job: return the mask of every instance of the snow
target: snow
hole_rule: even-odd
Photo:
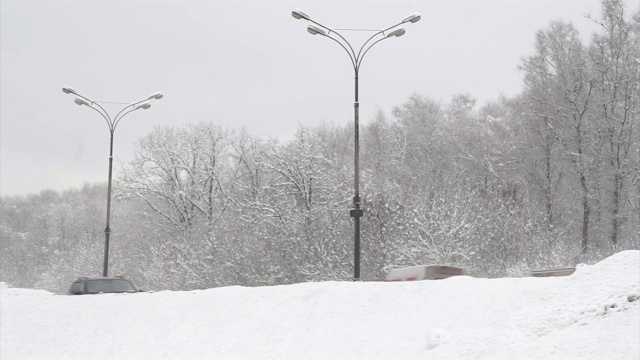
[[[0,359],[368,359],[608,359],[640,359],[640,250],[619,252],[595,265],[581,265],[568,277],[483,279],[465,276],[433,281],[399,282],[325,282],[250,288],[240,286],[181,292],[164,291],[132,294],[108,294],[77,296],[57,295],[46,291],[3,287],[0,291]]]

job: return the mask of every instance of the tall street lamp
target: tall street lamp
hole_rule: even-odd
[[[308,25],[307,30],[311,35],[320,35],[328,38],[339,44],[347,53],[351,61],[355,75],[354,127],[354,166],[355,170],[354,179],[354,183],[355,193],[353,199],[353,208],[350,212],[350,216],[354,218],[354,281],[360,280],[360,219],[363,215],[363,209],[361,209],[359,163],[359,111],[358,88],[359,71],[363,58],[372,47],[381,41],[393,37],[399,37],[405,34],[405,29],[397,26],[407,23],[415,23],[421,19],[420,13],[414,13],[404,18],[401,22],[381,30],[353,29],[332,29],[310,18],[310,16],[300,9],[293,9],[292,16],[296,19],[302,19],[312,23],[315,25]],[[357,53],[349,42],[337,30],[347,30],[370,31],[374,33],[363,43]]]
[[[108,277],[108,271],[109,243],[111,229],[110,228],[111,206],[112,174],[113,148],[113,141],[115,129],[124,116],[131,112],[141,109],[147,109],[152,106],[148,101],[154,99],[162,99],[163,93],[157,92],[144,99],[130,103],[125,106],[112,118],[104,108],[99,103],[108,103],[105,101],[100,101],[92,100],[80,94],[72,88],[66,86],[61,89],[66,94],[72,94],[76,96],[74,102],[78,105],[85,105],[96,111],[106,120],[110,133],[110,148],[109,157],[108,180],[107,207],[105,234],[105,243],[103,269],[103,277]]]

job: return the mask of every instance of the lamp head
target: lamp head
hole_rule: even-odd
[[[409,15],[403,19],[402,23],[405,23],[409,22],[413,23],[417,22],[421,19],[421,15],[417,12],[416,12]]]
[[[405,34],[406,32],[407,31],[403,28],[399,28],[391,32],[389,32],[386,36],[387,38],[392,37],[399,37]]]
[[[77,98],[73,101],[78,105],[85,105],[89,106],[89,103],[88,103],[84,100],[80,98]]]
[[[138,109],[147,109],[151,107],[151,104],[147,102],[140,104],[135,107],[136,111]]]
[[[307,30],[310,34],[315,35],[319,34],[322,35],[326,36],[326,34],[324,30],[314,25],[309,25],[307,28]]]
[[[297,19],[302,19],[309,20],[310,18],[308,14],[301,10],[296,8],[292,10],[292,16]]]
[[[64,86],[62,89],[62,91],[66,94],[77,94],[75,90],[72,88],[68,86]]]
[[[155,93],[151,95],[150,95],[148,99],[150,100],[151,99],[155,99],[159,100],[159,99],[163,98],[163,94],[161,92],[157,92]]]

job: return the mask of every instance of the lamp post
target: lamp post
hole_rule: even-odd
[[[362,61],[367,52],[375,45],[381,41],[393,37],[399,37],[405,34],[405,29],[397,26],[407,23],[415,23],[421,19],[420,13],[414,13],[404,18],[401,22],[381,30],[355,29],[332,29],[314,20],[307,14],[303,11],[299,9],[293,9],[292,16],[296,19],[303,19],[314,24],[308,25],[307,30],[311,35],[320,35],[328,38],[336,42],[347,52],[354,70],[355,76],[354,126],[354,186],[353,209],[350,210],[350,216],[354,218],[354,281],[360,281],[360,219],[365,211],[361,208],[360,189],[359,158],[359,100],[358,96],[359,86],[359,72]],[[362,44],[357,53],[347,39],[336,30],[346,30],[369,31],[374,33]]]
[[[96,111],[106,120],[110,133],[109,165],[108,172],[107,210],[106,219],[104,252],[103,273],[103,277],[108,277],[108,271],[109,244],[110,236],[111,199],[112,181],[113,144],[113,141],[115,129],[124,116],[131,112],[141,109],[147,109],[152,106],[148,101],[154,99],[161,99],[164,94],[157,92],[144,99],[135,102],[129,103],[125,106],[112,118],[99,102],[108,103],[105,101],[100,101],[92,100],[80,94],[72,88],[66,86],[61,89],[66,94],[72,94],[76,96],[74,102],[78,105],[82,105],[87,106]]]

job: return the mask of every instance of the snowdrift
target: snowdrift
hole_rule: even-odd
[[[456,277],[444,280],[408,282],[328,282],[257,288],[231,287],[195,291],[79,296],[56,295],[42,290],[4,288],[0,289],[0,359],[369,359],[609,359],[640,359],[640,251],[626,251],[614,255],[597,264],[578,266],[575,273],[569,277],[487,279]]]

